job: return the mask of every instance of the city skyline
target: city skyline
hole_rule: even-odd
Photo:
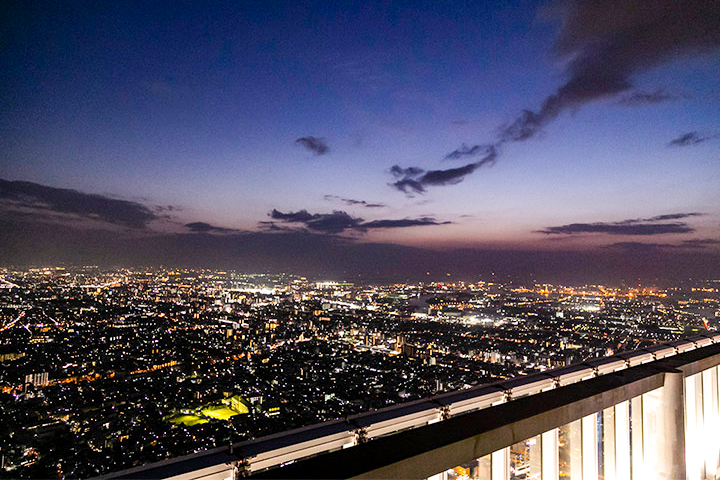
[[[4,79],[0,179],[3,264],[55,263],[180,264],[333,274],[391,276],[490,273],[611,278],[709,276],[720,266],[720,143],[718,66],[720,62],[720,9],[715,1],[660,1],[642,5],[616,0],[605,2],[513,2],[497,5],[374,2],[360,5],[274,3],[270,5],[128,3],[121,5],[10,5],[2,27],[6,48],[0,59]]]

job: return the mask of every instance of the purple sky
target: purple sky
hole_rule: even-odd
[[[58,223],[77,231],[113,231],[115,236],[135,239],[178,234],[197,237],[290,234],[342,237],[353,242],[395,244],[446,250],[464,248],[493,250],[686,253],[718,254],[720,247],[720,6],[715,0],[633,2],[628,0],[528,2],[245,2],[170,2],[70,3],[13,2],[5,5],[0,26],[0,109],[0,219],[11,237]],[[73,247],[57,245],[58,259]]]

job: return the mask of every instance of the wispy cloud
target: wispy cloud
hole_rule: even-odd
[[[339,234],[347,231],[356,232],[363,232],[374,229],[407,228],[407,227],[441,225],[448,224],[452,222],[440,222],[432,217],[424,217],[408,219],[387,219],[375,220],[366,222],[363,218],[354,217],[343,211],[335,211],[331,213],[313,214],[305,210],[284,213],[274,209],[268,214],[274,222],[261,222],[262,227],[272,230],[278,229],[277,221],[288,224],[301,224],[310,231],[327,234]]]
[[[147,206],[136,202],[116,199],[101,195],[84,193],[76,190],[51,187],[31,182],[17,181],[9,181],[0,179],[0,208],[5,209],[11,208],[15,209],[22,208],[27,212],[45,215],[50,212],[69,214],[91,220],[142,230],[147,227],[149,222],[160,218],[157,213]]]
[[[440,222],[436,221],[434,217],[419,217],[421,218],[409,219],[379,220],[372,221],[361,224],[360,227],[364,229],[376,229],[399,228],[418,226],[441,225],[451,224],[452,222],[448,221]]]
[[[692,239],[673,244],[669,243],[657,243],[635,242],[618,242],[607,245],[607,248],[612,248],[637,252],[645,252],[661,250],[690,250],[705,249],[709,246],[720,245],[720,240],[705,238],[707,239]]]
[[[487,147],[486,154],[483,158],[476,162],[470,163],[460,167],[450,169],[425,171],[417,167],[402,168],[397,165],[391,167],[391,172],[398,180],[391,184],[396,189],[410,195],[417,193],[424,193],[427,186],[433,186],[450,185],[460,183],[465,177],[484,165],[492,165],[495,161],[497,157],[497,150],[494,146]]]
[[[659,65],[665,64],[679,57],[720,50],[720,3],[716,0],[699,0],[688,2],[681,0],[658,0],[643,2],[629,2],[625,0],[588,1],[584,0],[561,0],[541,10],[545,18],[560,24],[560,31],[554,45],[554,54],[565,63],[565,82],[543,101],[538,109],[525,109],[514,119],[500,127],[496,139],[492,144],[496,152],[504,143],[524,141],[533,137],[566,110],[575,110],[591,102],[625,95],[618,102],[627,106],[662,102],[676,98],[661,89],[649,92],[633,91],[635,76]],[[404,192],[422,193],[429,182],[425,182],[418,176],[407,175],[391,185]],[[471,146],[464,145],[445,156],[450,159],[461,158],[481,152],[483,144]],[[470,163],[449,182],[440,182],[435,185],[446,185],[456,183],[477,169]],[[688,137],[686,143],[676,145],[689,145],[699,143],[707,138]]]
[[[651,92],[635,91],[624,95],[619,99],[617,103],[624,106],[638,106],[662,103],[676,100],[681,97],[677,95],[669,93],[662,89],[659,89]]]
[[[219,227],[210,224],[205,222],[192,222],[184,225],[187,229],[194,233],[224,233],[237,232],[238,230],[234,229]]]
[[[635,75],[684,55],[716,50],[720,47],[720,2],[713,0],[700,0],[689,2],[678,0],[655,0],[651,2],[628,2],[624,0],[609,0],[601,2],[577,0],[566,0],[545,11],[549,17],[558,21],[562,27],[554,49],[559,58],[568,59],[566,73],[567,81],[543,102],[538,111],[526,110],[517,118],[501,130],[500,141],[521,141],[532,137],[544,126],[568,108],[578,108],[589,102],[611,97],[631,90]]]
[[[364,200],[360,200],[345,198],[339,196],[333,195],[325,195],[324,198],[329,201],[337,200],[342,202],[349,206],[362,206],[366,208],[380,208],[388,206],[381,203],[371,203]]]
[[[311,152],[315,155],[318,156],[327,154],[329,152],[329,148],[325,140],[325,139],[312,136],[304,136],[306,137],[301,137],[295,140],[296,144],[300,145]]]
[[[708,238],[702,239],[692,239],[683,241],[681,245],[685,247],[700,248],[704,248],[708,246],[716,245],[720,245],[720,240],[716,239]]]
[[[537,232],[550,235],[562,235],[592,233],[603,233],[613,235],[640,235],[642,236],[668,234],[687,233],[694,232],[693,228],[684,223],[679,222],[677,223],[637,224],[609,223],[576,223],[559,226],[548,227]]]
[[[696,212],[688,213],[669,214],[640,219],[631,219],[615,222],[574,223],[558,226],[547,227],[536,232],[548,235],[606,234],[613,235],[650,236],[655,235],[692,233],[696,230],[685,222],[679,222],[670,220],[680,220],[704,215]]]
[[[445,159],[458,159],[475,156],[481,153],[487,155],[495,150],[495,146],[491,145],[477,145],[469,146],[465,144],[462,144],[461,147],[451,152],[445,156]]]
[[[674,147],[682,147],[696,145],[707,141],[712,139],[716,137],[716,135],[703,135],[695,131],[683,134],[669,142],[667,146]]]

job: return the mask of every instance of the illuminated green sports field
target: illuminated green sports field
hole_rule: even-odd
[[[222,420],[226,420],[238,414],[239,413],[223,405],[219,406],[209,406],[202,409],[201,412],[203,415],[212,418]]]
[[[179,415],[168,418],[167,421],[178,425],[182,424],[186,426],[190,426],[207,423],[209,422],[209,420],[196,415],[189,414]]]

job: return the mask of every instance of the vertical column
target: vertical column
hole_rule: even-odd
[[[597,455],[598,451],[597,442],[597,414],[591,414],[581,419],[582,425],[582,465],[583,479],[596,479],[598,476],[598,468]]]
[[[632,479],[640,479],[645,478],[643,443],[643,435],[642,396],[631,398],[630,405],[631,444],[631,455]]]
[[[558,429],[556,428],[542,434],[541,439],[542,465],[542,479],[548,480],[556,480],[559,476],[558,468],[559,462]]]
[[[510,451],[509,447],[507,447],[492,453],[491,462],[492,476],[492,480],[509,480],[510,476],[509,468],[510,458]]]
[[[478,459],[478,464],[477,468],[476,477],[477,480],[492,480],[491,473],[491,455],[486,455]]]
[[[631,475],[630,437],[630,406],[629,401],[623,401],[615,406],[615,470],[616,480],[631,480]]]
[[[703,392],[703,382],[702,373],[694,375],[695,379],[694,387],[695,391],[695,432],[698,437],[696,444],[696,460],[699,471],[699,477],[704,480],[706,477],[705,465],[703,452],[704,438],[704,412],[703,407],[704,403]]]
[[[702,424],[702,374],[698,374],[689,376],[684,379],[685,405],[685,434],[686,472],[688,480],[700,480],[704,478],[704,463],[702,457],[701,429],[699,428]]]
[[[572,480],[583,480],[582,447],[581,420],[577,420],[568,424],[567,434],[567,438],[569,446],[569,458],[570,476]]]
[[[712,388],[711,395],[713,396],[712,405],[714,419],[710,430],[711,434],[714,439],[714,452],[715,468],[711,471],[715,476],[715,478],[720,478],[720,435],[716,434],[720,431],[720,394],[719,390],[720,378],[717,368],[712,368],[711,373]]]
[[[542,438],[541,434],[527,440],[529,446],[528,450],[529,458],[529,473],[525,478],[529,480],[541,480],[542,476],[542,455],[543,453]]]
[[[604,439],[603,446],[603,455],[604,477],[605,480],[616,480],[615,441],[615,415],[614,406],[603,410],[603,435]]]
[[[660,474],[662,470],[660,463],[663,462],[661,449],[665,441],[663,429],[663,418],[662,405],[663,387],[661,387],[642,395],[642,435],[644,475],[648,478],[658,479],[663,478]]]
[[[716,369],[712,368],[702,372],[703,408],[702,438],[704,439],[704,457],[706,478],[715,480],[718,466],[718,434],[716,418],[717,418],[717,373]]]
[[[686,478],[685,451],[685,419],[683,387],[683,373],[667,372],[665,376],[664,385],[662,389],[661,406],[659,414],[662,415],[662,430],[659,434],[657,443],[658,451],[658,477],[670,480],[682,480]]]

